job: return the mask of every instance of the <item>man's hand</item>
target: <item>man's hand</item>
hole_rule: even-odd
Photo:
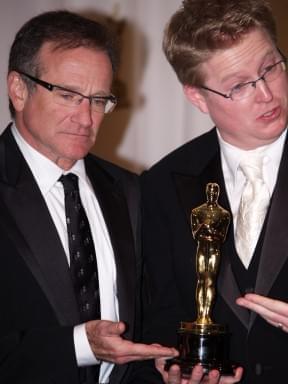
[[[96,320],[85,323],[86,331],[89,343],[92,350],[97,359],[118,364],[123,364],[132,361],[153,359],[163,357],[174,357],[178,355],[178,352],[173,348],[163,347],[157,344],[148,345],[144,344],[136,343],[126,340],[121,337],[125,330],[125,324],[122,322],[116,322],[101,320]]]
[[[181,378],[181,374],[179,366],[175,365],[171,366],[168,372],[164,370],[165,365],[166,361],[162,358],[156,360],[156,367],[161,374],[163,379],[166,384],[231,384],[239,382],[241,378],[243,373],[243,368],[239,367],[235,369],[234,376],[220,376],[220,373],[216,370],[210,371],[208,375],[204,375],[203,369],[200,365],[194,366],[193,370],[189,379],[185,379]]]
[[[258,295],[249,293],[242,297],[237,299],[236,302],[239,305],[255,312],[263,318],[269,323],[274,326],[279,328],[288,333],[288,303]]]

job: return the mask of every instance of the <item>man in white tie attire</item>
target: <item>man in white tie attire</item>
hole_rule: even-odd
[[[287,138],[288,90],[285,55],[277,46],[276,27],[269,4],[264,0],[184,0],[182,6],[172,17],[165,30],[163,47],[167,58],[177,75],[186,96],[192,106],[209,115],[216,125],[212,130],[186,144],[167,156],[142,176],[144,211],[144,254],[150,291],[145,317],[144,338],[146,342],[155,341],[165,345],[177,346],[176,332],[179,322],[196,319],[195,291],[197,282],[195,257],[197,244],[192,237],[189,219],[192,209],[205,202],[205,188],[208,182],[216,182],[220,187],[219,204],[231,213],[231,223],[222,249],[213,316],[215,322],[228,325],[230,332],[230,356],[237,366],[233,376],[223,377],[214,369],[204,380],[201,366],[195,367],[189,380],[180,379],[179,367],[174,365],[167,374],[163,369],[164,363],[161,359],[156,364],[162,375],[158,382],[189,384],[206,383],[223,383],[267,384],[287,382],[286,368],[288,341],[288,146]]]

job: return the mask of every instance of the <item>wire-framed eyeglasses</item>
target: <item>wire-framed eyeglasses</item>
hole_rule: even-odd
[[[104,95],[86,96],[80,93],[64,87],[46,82],[22,71],[16,71],[20,74],[26,77],[32,81],[50,91],[53,97],[54,102],[60,105],[68,107],[75,107],[81,104],[84,99],[88,99],[92,110],[99,113],[103,113],[107,114],[113,111],[117,103],[117,100],[115,96],[111,94],[106,96]]]
[[[283,55],[282,59],[273,64],[268,66],[264,69],[263,73],[260,77],[253,81],[251,81],[240,83],[235,86],[226,94],[223,93],[205,86],[199,86],[203,89],[212,92],[221,96],[227,99],[236,100],[240,100],[250,96],[255,92],[256,88],[257,82],[261,80],[267,83],[273,82],[275,80],[284,72],[286,71],[287,64],[287,60]]]

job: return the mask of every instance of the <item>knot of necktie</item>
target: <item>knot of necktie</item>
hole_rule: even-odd
[[[239,167],[242,171],[245,176],[249,181],[253,182],[257,179],[263,180],[262,171],[263,161],[262,157],[258,158],[251,158],[251,161],[249,158],[241,161],[239,165]]]
[[[262,206],[263,203],[266,208],[261,208],[260,207],[261,211],[266,210],[269,199],[269,192],[263,178],[263,157],[259,156],[250,156],[241,161],[239,167],[242,171],[246,178],[246,182],[243,190],[242,197],[242,201],[243,199],[248,203],[253,204],[254,198],[256,198],[258,205]]]
[[[65,194],[70,193],[75,191],[79,191],[78,178],[78,176],[72,173],[68,173],[70,174],[62,175],[59,179],[59,180],[63,185]]]

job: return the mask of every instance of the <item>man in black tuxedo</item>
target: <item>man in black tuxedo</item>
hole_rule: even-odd
[[[111,112],[117,101],[110,91],[117,62],[113,38],[103,25],[66,11],[46,12],[28,21],[17,34],[11,48],[8,75],[8,90],[13,121],[0,137],[0,246],[1,250],[0,297],[1,306],[0,325],[0,382],[33,384],[130,383],[128,363],[132,361],[176,354],[174,349],[133,343],[136,330],[139,326],[138,293],[141,262],[137,253],[139,191],[136,176],[88,153],[95,141],[99,127],[105,113]],[[70,191],[65,181],[74,185]]]
[[[239,366],[233,377],[221,377],[218,371],[211,371],[205,382],[216,383],[270,384],[286,382],[286,353],[288,345],[288,225],[288,146],[286,135],[288,104],[287,90],[286,59],[277,47],[276,28],[269,5],[263,0],[238,0],[224,1],[184,0],[182,6],[172,17],[165,32],[164,41],[164,52],[183,86],[185,94],[192,105],[204,113],[208,113],[215,124],[212,130],[186,144],[163,159],[149,171],[143,174],[144,228],[144,254],[150,291],[150,295],[144,322],[145,342],[154,341],[171,346],[177,346],[176,333],[180,321],[192,321],[196,319],[195,293],[197,284],[195,255],[197,244],[191,234],[190,220],[191,210],[205,202],[205,189],[208,182],[216,182],[220,187],[219,204],[231,213],[232,222],[229,227],[226,240],[221,249],[221,257],[213,316],[215,322],[228,325],[231,334],[230,356]],[[247,248],[250,235],[248,222],[241,212],[248,203],[248,212],[260,224],[251,243],[252,254],[245,253],[242,260],[242,250]],[[181,383],[179,368],[173,365],[168,373],[163,371],[163,361],[159,360],[157,365],[165,382]],[[266,196],[266,191],[270,195],[266,212],[254,212],[258,198]],[[198,365],[192,373],[189,383],[200,383],[204,371]],[[240,234],[240,223],[243,218],[247,241]],[[245,165],[257,173],[253,180],[245,170]],[[255,178],[262,190],[255,193]],[[245,190],[254,193],[249,203]],[[263,222],[257,219],[265,215]]]

